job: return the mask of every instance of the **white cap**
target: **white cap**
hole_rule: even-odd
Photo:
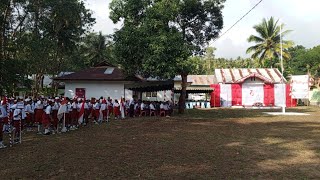
[[[55,97],[55,100],[61,99],[59,97]]]
[[[28,102],[32,99],[28,98],[24,100],[26,101],[27,102]]]

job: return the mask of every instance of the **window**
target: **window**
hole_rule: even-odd
[[[146,97],[157,97],[157,92],[146,92]]]
[[[157,97],[157,92],[152,92],[152,97]]]
[[[105,70],[104,74],[112,74],[115,68],[113,67],[109,67]]]

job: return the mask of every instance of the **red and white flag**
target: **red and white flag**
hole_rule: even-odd
[[[58,119],[60,119],[64,116],[62,115],[67,112],[67,101],[64,97],[64,100],[62,101],[58,110],[57,117],[58,115]]]
[[[84,113],[85,109],[84,111],[85,97],[84,100],[82,103],[79,113],[78,123],[81,124],[83,123],[84,119]]]

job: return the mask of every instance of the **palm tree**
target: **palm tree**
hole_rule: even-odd
[[[279,58],[281,53],[280,42],[280,29],[284,27],[284,24],[277,25],[279,20],[275,21],[273,17],[272,16],[269,20],[263,19],[261,23],[253,27],[259,35],[252,35],[248,38],[248,42],[252,42],[256,43],[256,45],[249,47],[246,52],[249,53],[253,53],[251,57],[254,59],[258,58],[260,66],[265,60],[267,60],[272,61]],[[293,46],[293,42],[291,41],[284,40],[282,41],[283,51],[283,58],[286,59],[290,59],[290,55],[287,49]],[[291,32],[290,30],[286,30],[282,32],[282,37]],[[269,62],[272,66],[275,62]]]
[[[108,47],[107,37],[101,34],[103,33],[99,32],[99,34],[93,33],[91,33],[84,38],[83,43],[83,48],[86,64],[91,67],[96,65],[108,59],[107,49]]]

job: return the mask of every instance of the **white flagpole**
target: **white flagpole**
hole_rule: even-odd
[[[286,111],[286,85],[284,79],[284,72],[283,57],[283,51],[282,36],[282,24],[280,20],[280,59],[281,67],[282,79],[284,95],[285,96],[284,98],[284,102],[282,108],[282,113],[285,113]]]
[[[67,132],[66,125],[65,127],[65,122],[66,116],[65,118],[65,113],[63,113],[63,117],[62,128],[61,132]]]

